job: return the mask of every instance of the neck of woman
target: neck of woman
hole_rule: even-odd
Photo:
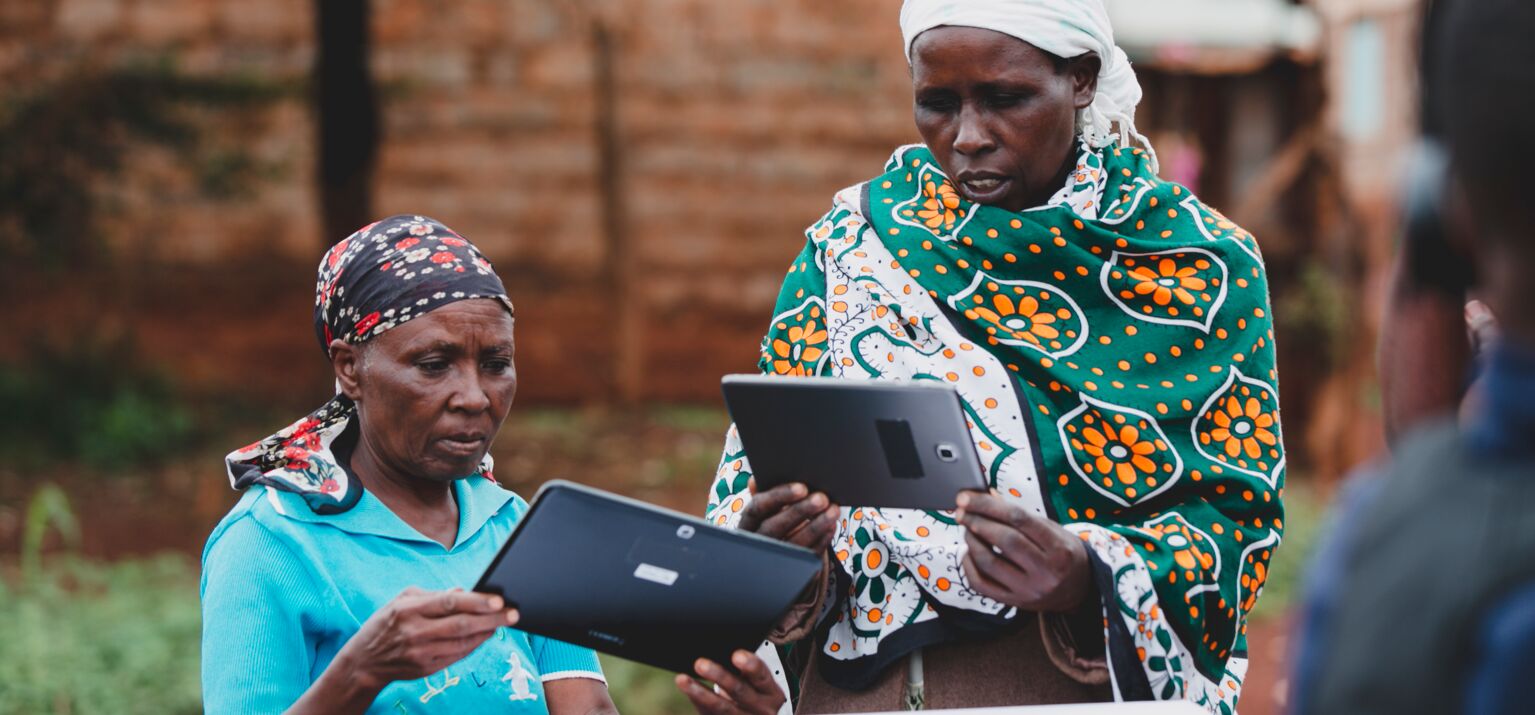
[[[350,460],[351,468],[364,487],[407,524],[426,537],[441,544],[446,548],[451,548],[457,539],[459,507],[454,496],[452,482],[420,478],[394,466],[377,455],[365,437],[360,440]]]
[[[1061,166],[1052,179],[1043,186],[1038,194],[1029,197],[1027,208],[1043,207],[1067,184],[1068,178],[1077,166],[1079,158],[1079,149],[1078,140],[1074,140]]]

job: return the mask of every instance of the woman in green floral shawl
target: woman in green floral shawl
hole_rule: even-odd
[[[1245,619],[1258,597],[1282,533],[1284,475],[1272,325],[1263,264],[1253,237],[1180,186],[1159,179],[1154,154],[1132,121],[1140,90],[1110,31],[1100,0],[991,0],[962,3],[909,0],[901,12],[923,144],[899,148],[876,178],[838,193],[831,211],[808,229],[806,246],[790,267],[763,347],[760,367],[766,373],[945,382],[961,394],[993,495],[966,495],[958,512],[839,507],[803,490],[754,493],[750,465],[732,428],[708,506],[711,520],[827,549],[829,578],[786,619],[774,641],[789,645],[785,679],[802,713],[894,708],[893,691],[909,706],[1003,705],[1090,699],[1191,701],[1217,713],[1233,711],[1246,669]],[[1053,665],[1046,675],[1019,665],[1032,659]]]

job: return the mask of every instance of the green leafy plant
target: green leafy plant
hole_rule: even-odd
[[[33,466],[56,462],[79,461],[95,467],[114,468],[159,461],[193,436],[193,414],[168,377],[133,361],[133,342],[126,338],[84,338],[60,346],[35,342],[22,364],[0,365],[0,414],[0,452],[11,465]]]
[[[41,557],[46,536],[50,526],[59,533],[65,544],[72,551],[78,548],[80,537],[79,525],[69,504],[68,496],[57,485],[45,484],[37,489],[29,503],[24,517],[21,559],[23,582],[30,583],[39,579],[41,571]]]

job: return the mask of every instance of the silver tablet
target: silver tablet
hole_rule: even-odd
[[[721,380],[726,404],[734,420],[759,489],[800,481],[844,506],[928,509],[953,509],[959,490],[985,490],[987,485],[957,392],[943,383],[870,381],[824,378],[730,375]]]

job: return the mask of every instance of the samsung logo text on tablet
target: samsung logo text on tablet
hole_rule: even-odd
[[[593,637],[600,640],[612,643],[616,645],[624,645],[626,641],[624,638],[607,633],[595,630],[591,630],[587,633]]]
[[[646,563],[642,563],[637,566],[633,577],[666,586],[672,586],[676,581],[679,575],[677,571],[672,570]]]

